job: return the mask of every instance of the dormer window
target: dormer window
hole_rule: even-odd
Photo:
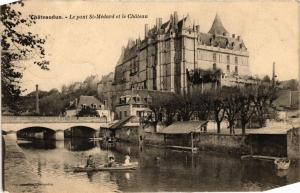
[[[232,48],[234,48],[235,44],[233,41],[231,44]]]

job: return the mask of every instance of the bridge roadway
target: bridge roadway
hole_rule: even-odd
[[[2,116],[1,121],[1,130],[5,132],[10,138],[16,139],[16,133],[23,129],[30,128],[34,129],[35,128],[46,128],[54,131],[56,140],[64,140],[64,131],[71,128],[78,127],[85,127],[93,129],[98,133],[100,132],[100,126],[103,126],[107,124],[106,118],[102,117],[101,118],[97,117],[79,117],[77,120],[77,117],[60,117],[38,116]]]

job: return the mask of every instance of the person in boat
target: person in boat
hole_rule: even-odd
[[[124,165],[123,163],[124,166],[129,165],[131,165],[130,160],[130,156],[128,155],[125,156]]]
[[[87,157],[86,168],[95,168],[95,163],[92,155],[89,155],[88,159]]]
[[[107,167],[115,167],[116,165],[115,161],[115,157],[112,155],[111,154],[108,158],[108,162]]]

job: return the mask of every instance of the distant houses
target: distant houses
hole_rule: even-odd
[[[151,104],[152,98],[148,95],[147,95],[143,97],[141,95],[137,94],[126,94],[128,95],[124,95],[119,98],[119,103],[116,105],[115,110],[116,113],[118,118],[120,119],[125,118],[131,116],[143,117],[146,116],[151,113],[151,111],[149,107],[150,102]]]

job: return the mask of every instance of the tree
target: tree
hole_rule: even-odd
[[[236,120],[237,120],[239,111],[238,101],[239,89],[237,88],[229,88],[223,91],[224,99],[224,103],[225,117],[227,120],[229,124],[230,134],[234,134],[235,133],[234,129]]]
[[[171,103],[170,106],[171,108],[175,108],[177,111],[179,115],[181,120],[184,121],[189,121],[191,117],[195,110],[195,104],[193,102],[193,98],[191,96],[185,95],[186,96],[177,95],[173,103],[173,106]]]
[[[257,86],[255,94],[253,98],[253,100],[255,107],[255,114],[260,127],[263,127],[265,124],[266,119],[268,118],[267,116],[271,113],[270,110],[274,101],[277,97],[277,89],[269,85],[261,84]]]
[[[253,108],[253,92],[250,88],[244,88],[239,94],[237,100],[237,104],[236,104],[239,108],[240,109],[239,116],[241,122],[242,130],[242,135],[245,135],[246,133],[246,126],[255,112],[255,108]]]
[[[193,99],[191,99],[195,102],[192,104],[195,106],[195,110],[196,116],[197,116],[199,120],[208,120],[208,119],[210,116],[211,111],[212,107],[212,92],[207,92],[203,93],[194,93],[193,95]]]
[[[16,101],[20,99],[20,95],[22,91],[20,87],[20,83],[23,75],[23,71],[25,70],[25,66],[22,66],[20,61],[25,60],[33,60],[33,63],[39,66],[41,69],[48,70],[49,62],[45,58],[45,51],[43,47],[45,39],[40,38],[38,34],[33,34],[30,32],[22,32],[19,30],[21,27],[25,27],[29,28],[31,25],[35,24],[35,21],[28,18],[23,18],[21,12],[14,10],[13,7],[18,5],[23,7],[24,3],[22,1],[14,3],[1,6],[1,22],[3,29],[1,36],[1,45],[2,49],[1,56],[1,73],[2,95],[2,100],[3,104],[13,109],[17,109]]]
[[[78,113],[78,117],[100,117],[100,115],[99,114],[95,108],[91,108],[90,106],[83,106]]]
[[[217,91],[214,95],[213,97],[212,108],[213,113],[214,117],[215,122],[216,120],[217,126],[217,133],[220,133],[221,131],[221,122],[223,121],[225,113],[224,99],[221,92]]]
[[[63,112],[64,108],[64,102],[61,98],[61,95],[57,90],[53,89],[49,91],[47,96],[42,97],[40,100],[40,114],[48,116],[57,116],[61,114]]]

